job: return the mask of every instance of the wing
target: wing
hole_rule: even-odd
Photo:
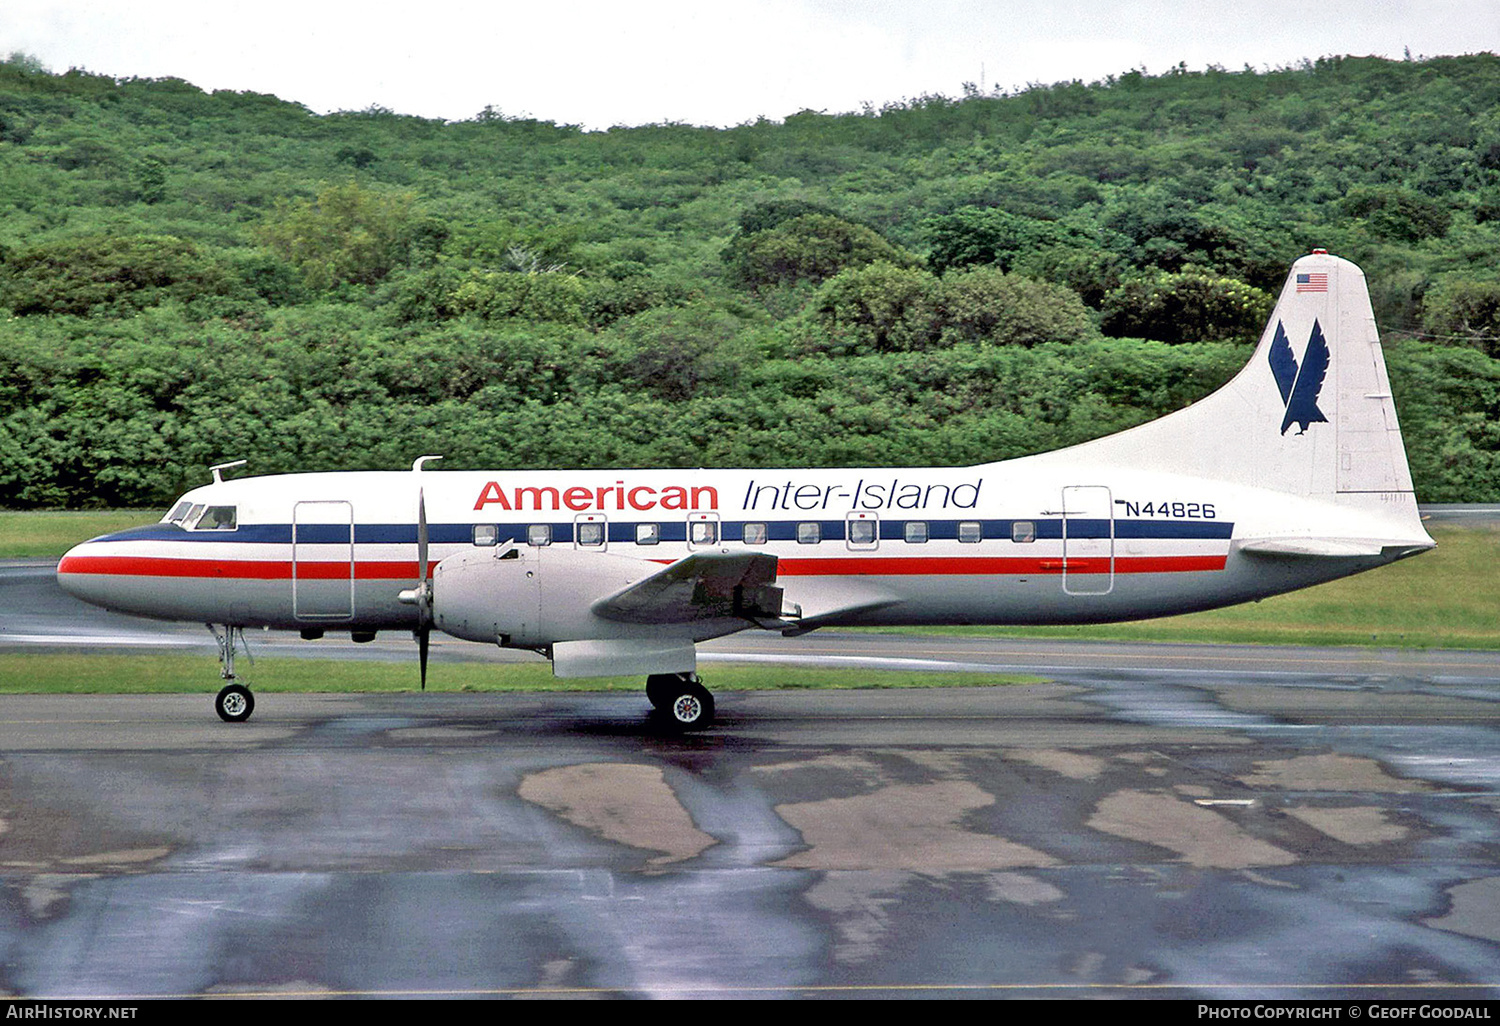
[[[756,620],[779,620],[782,613],[782,589],[774,586],[778,558],[762,553],[695,553],[662,568],[657,572],[593,603],[592,610],[597,616],[621,622],[655,624],[683,623],[722,618],[742,618]]]
[[[1284,405],[1288,402],[1297,374],[1298,366],[1282,323],[1278,320],[1272,345],[1269,351],[1269,362]]]
[[[1301,368],[1291,392],[1281,430],[1283,435],[1292,423],[1298,423],[1304,433],[1310,424],[1316,422],[1327,423],[1327,418],[1316,405],[1330,362],[1329,350],[1319,324],[1315,319],[1309,342],[1304,354]]]

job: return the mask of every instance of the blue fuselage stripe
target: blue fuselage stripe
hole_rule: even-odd
[[[1110,538],[1123,539],[1226,540],[1232,537],[1232,521],[1147,520],[1067,519],[1068,538]],[[189,531],[173,524],[157,524],[118,532],[96,540],[104,541],[149,540],[192,542],[225,542],[290,545],[294,538],[291,524],[242,524],[235,530]],[[957,540],[961,523],[978,523],[984,540],[1010,540],[1017,523],[1032,525],[1035,539],[1060,540],[1064,534],[1063,518],[1025,520],[1005,519],[908,521],[889,519],[878,521],[879,538],[890,541],[903,540],[907,522],[925,522],[930,540]],[[802,524],[817,523],[821,541],[844,540],[847,536],[845,519],[809,521],[719,521],[722,540],[743,541],[746,523],[764,525],[768,541],[796,541]],[[658,521],[607,521],[607,536],[610,543],[635,543],[639,526],[653,525],[661,542],[686,542],[687,522],[679,519]],[[413,523],[399,524],[355,524],[353,543],[416,545],[418,527]],[[523,523],[495,523],[499,542],[526,542],[528,528],[544,524],[550,528],[552,542],[573,542],[574,522],[531,521]],[[350,544],[349,527],[342,524],[298,524],[295,539],[303,544]],[[429,524],[430,543],[445,545],[473,543],[474,524]]]

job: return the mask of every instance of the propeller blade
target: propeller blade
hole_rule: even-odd
[[[416,634],[419,650],[419,667],[421,690],[425,691],[432,617],[432,590],[429,554],[429,536],[425,506],[425,490],[419,487],[418,508],[418,535],[417,540],[420,577],[416,591],[419,614],[419,624]]]
[[[427,673],[430,631],[430,627],[424,625],[417,633],[417,638],[419,649],[419,658],[421,690],[425,692],[425,684]]]
[[[425,509],[425,499],[424,490],[419,487],[418,518],[418,557],[420,572],[420,585],[425,591],[430,581],[429,566],[429,541],[427,521]]]

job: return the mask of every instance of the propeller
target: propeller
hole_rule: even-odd
[[[432,616],[432,587],[429,562],[429,542],[424,491],[419,488],[418,515],[418,558],[420,574],[418,593],[419,626],[417,633],[421,689],[425,691]]]
[[[418,609],[418,625],[414,633],[418,643],[421,689],[425,691],[432,619],[432,586],[429,561],[429,538],[425,507],[425,491],[419,487],[418,505],[417,541],[419,572],[419,580],[416,588],[399,592],[398,599],[403,603],[416,605]]]

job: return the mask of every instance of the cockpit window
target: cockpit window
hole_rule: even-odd
[[[191,503],[184,501],[180,501],[163,517],[164,522],[173,523],[179,523],[184,519],[191,507]]]
[[[194,526],[194,530],[207,530],[232,531],[237,529],[237,507],[231,506],[211,506],[204,511]]]

